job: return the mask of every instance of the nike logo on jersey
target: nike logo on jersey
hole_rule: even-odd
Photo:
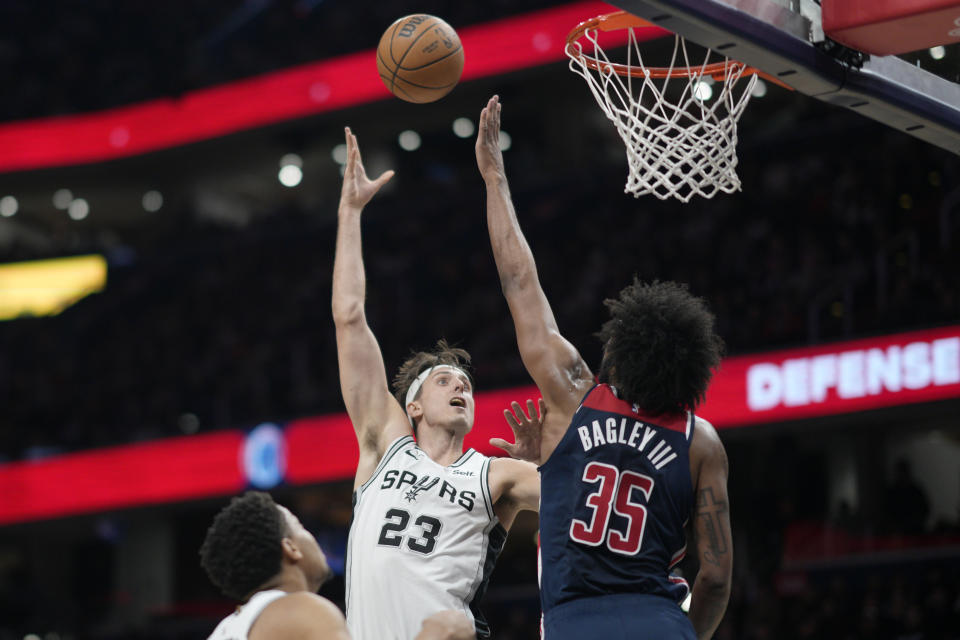
[[[597,420],[593,420],[591,425],[582,425],[577,429],[584,452],[598,446],[613,444],[622,444],[635,448],[641,452],[645,452],[657,434],[657,430],[639,421],[634,421],[629,437],[627,436],[628,424],[628,418],[621,418],[619,426],[615,417],[608,417],[603,425]],[[661,469],[677,458],[677,454],[665,440],[659,439],[655,445],[649,449],[647,456],[656,469]]]
[[[387,471],[379,488],[383,490],[404,490],[404,498],[409,502],[414,502],[420,497],[437,491],[437,498],[445,499],[452,504],[458,504],[469,512],[473,510],[476,500],[476,492],[468,490],[458,490],[456,486],[445,480],[441,481],[440,477],[423,476],[419,478],[412,471],[392,469]]]

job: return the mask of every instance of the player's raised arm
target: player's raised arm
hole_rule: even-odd
[[[355,484],[360,485],[369,478],[390,441],[411,431],[405,413],[390,393],[382,355],[375,337],[367,323],[365,313],[365,273],[362,256],[360,216],[364,207],[392,176],[394,171],[388,171],[372,181],[366,175],[355,136],[346,128],[347,158],[339,207],[332,290],[332,309],[335,325],[341,388],[345,405],[357,435],[361,454]]]
[[[514,322],[520,354],[527,370],[538,386],[549,409],[548,417],[545,421],[540,460],[547,458],[566,429],[570,418],[583,396],[593,383],[593,376],[580,354],[559,332],[554,315],[540,284],[532,252],[520,228],[510,195],[499,141],[501,104],[495,95],[482,111],[476,148],[478,167],[486,184],[488,230],[502,288]]]
[[[693,516],[693,529],[700,568],[693,586],[689,618],[700,640],[707,640],[712,637],[724,614],[729,600],[732,577],[733,555],[727,486],[728,470],[727,458],[722,444],[714,428],[707,422],[698,418],[690,450],[691,460],[699,461],[695,490],[695,504]]]

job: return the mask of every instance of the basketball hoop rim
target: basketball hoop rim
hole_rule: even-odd
[[[655,28],[670,33],[662,27],[625,11],[617,11],[597,16],[581,22],[571,30],[567,36],[566,53],[571,57],[577,59],[589,68],[601,73],[606,73],[608,68],[619,75],[642,78],[647,77],[659,79],[677,77],[709,76],[718,81],[723,81],[732,75],[757,75],[787,89],[793,90],[781,80],[756,68],[734,60],[699,66],[656,67],[634,66],[602,61],[583,53],[577,42],[588,30],[594,30],[607,32],[638,27],[645,28]]]

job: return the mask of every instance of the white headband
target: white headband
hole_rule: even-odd
[[[453,365],[441,364],[426,369],[420,373],[408,389],[405,398],[404,412],[406,408],[415,398],[423,383],[432,372],[442,369],[448,369],[455,373],[461,374],[469,380],[469,375],[463,370]],[[413,419],[410,418],[411,424],[413,424]]]

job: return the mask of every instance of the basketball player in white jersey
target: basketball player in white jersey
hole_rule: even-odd
[[[394,381],[397,398],[390,394],[382,353],[365,317],[365,276],[361,250],[360,216],[364,207],[393,174],[390,170],[373,181],[366,176],[355,136],[346,129],[348,154],[339,208],[332,296],[342,395],[359,443],[359,460],[354,486],[354,516],[348,543],[346,578],[347,625],[356,640],[406,640],[414,636],[422,619],[445,608],[461,611],[473,622],[479,639],[489,637],[489,628],[476,607],[513,520],[520,510],[537,510],[539,498],[539,478],[534,464],[508,458],[488,458],[472,450],[464,452],[464,438],[474,424],[473,382],[468,371],[469,355],[440,341],[434,353],[417,353],[401,367]]]
[[[350,640],[344,617],[335,605],[315,593],[330,573],[326,560],[315,539],[289,510],[275,503],[267,493],[248,492],[241,497],[234,498],[216,517],[207,534],[201,550],[201,563],[213,583],[227,595],[243,603],[216,627],[209,640]],[[442,611],[425,620],[416,640],[472,640],[472,626],[465,616],[455,611]]]

